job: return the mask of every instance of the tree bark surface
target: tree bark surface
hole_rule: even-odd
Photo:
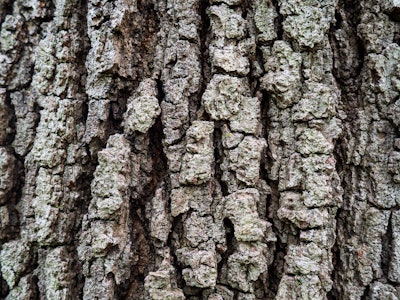
[[[253,300],[260,299],[400,299],[400,2],[396,0],[92,0],[0,0],[0,298],[10,300],[53,299]]]

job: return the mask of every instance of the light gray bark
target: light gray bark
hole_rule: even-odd
[[[0,0],[0,299],[178,299],[201,300],[310,299],[400,299],[400,2],[396,0],[209,0],[70,0]]]

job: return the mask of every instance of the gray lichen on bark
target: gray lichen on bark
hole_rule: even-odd
[[[91,0],[79,1],[3,0],[0,6],[0,299],[141,299],[202,300],[309,299],[400,299],[400,214],[400,3],[396,0],[322,0],[188,0]]]

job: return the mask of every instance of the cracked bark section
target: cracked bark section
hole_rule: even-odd
[[[398,299],[400,278],[399,187],[400,181],[399,93],[400,89],[399,4],[395,1],[208,0],[148,0],[26,1],[0,2],[0,299],[175,299],[204,300],[306,299]]]
[[[352,299],[360,297],[371,299],[398,297],[395,288],[397,284],[393,276],[396,269],[394,245],[396,244],[393,222],[396,218],[399,187],[396,180],[396,171],[390,167],[396,160],[391,158],[397,155],[395,143],[398,133],[398,125],[392,122],[392,117],[397,114],[395,109],[398,92],[392,85],[397,80],[393,66],[398,60],[398,45],[392,42],[399,25],[383,12],[395,9],[392,2],[375,6],[360,0],[355,6],[344,1],[337,14],[338,24],[333,33],[337,70],[336,76],[342,83],[343,96],[340,106],[345,113],[344,124],[345,130],[341,138],[342,146],[338,147],[338,154],[341,158],[343,170],[341,175],[345,191],[344,205],[338,220],[339,235],[337,248],[340,252],[335,279],[340,278],[342,284],[335,286],[333,295],[346,299]],[[347,59],[340,59],[343,49],[353,49],[347,50]],[[351,18],[347,15],[352,9],[356,12]],[[367,26],[365,19],[374,16]],[[388,77],[392,78],[386,84],[382,82]],[[387,51],[393,53],[388,56]]]
[[[341,130],[341,125],[337,108],[339,93],[335,80],[332,75],[332,54],[327,36],[332,12],[336,8],[334,3],[318,3],[315,7],[314,17],[321,18],[316,28],[309,30],[305,17],[310,11],[308,4],[292,1],[275,3],[274,7],[278,7],[282,22],[283,40],[267,41],[260,41],[260,49],[263,55],[265,73],[261,79],[261,88],[265,90],[270,99],[267,130],[269,154],[272,163],[267,170],[269,180],[277,183],[275,195],[279,191],[279,202],[273,222],[279,239],[278,252],[273,263],[281,272],[282,277],[276,292],[276,299],[309,298],[324,299],[332,284],[330,276],[333,269],[331,249],[335,240],[336,224],[335,217],[337,209],[341,204],[342,192],[338,175],[335,169],[335,159],[333,154],[334,144]],[[282,255],[286,255],[284,268],[278,266],[282,264]]]

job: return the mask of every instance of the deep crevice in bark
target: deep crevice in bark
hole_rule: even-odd
[[[201,20],[201,24],[199,32],[200,44],[200,53],[199,57],[200,59],[201,73],[202,81],[200,91],[198,92],[198,96],[196,108],[196,112],[201,112],[202,97],[206,89],[207,85],[211,79],[211,67],[209,61],[209,41],[210,19],[207,13],[207,11],[210,5],[209,0],[201,0],[199,7],[199,13]],[[209,120],[208,114],[203,111],[201,116],[195,116],[201,119]],[[191,123],[194,119],[193,117],[191,113],[190,117]]]
[[[247,77],[249,84],[251,97],[255,97],[260,90],[259,85],[260,87],[259,79],[256,74],[255,65],[256,62],[262,69],[262,54],[259,48],[260,45],[256,44],[255,45],[253,54],[251,51],[248,57],[250,64],[250,69],[248,75],[247,73]],[[249,23],[248,34],[250,36],[257,36],[254,22],[250,19],[254,16],[254,12],[252,8],[251,3],[247,1],[244,6],[244,10],[248,11],[248,15],[249,19],[245,20]],[[263,119],[261,117],[261,123],[263,123]]]
[[[16,130],[16,119],[15,108],[11,101],[10,94],[7,90],[5,97],[5,112],[8,116],[8,124],[3,125],[6,130],[6,135],[7,134],[4,145],[11,145],[15,138]],[[7,131],[8,129],[9,131],[8,133]]]
[[[77,221],[75,227],[75,232],[81,232],[82,228],[82,220],[83,216],[87,214],[88,212],[91,196],[91,183],[94,178],[94,173],[98,163],[97,159],[96,161],[89,160],[85,166],[84,171],[80,175],[77,180],[80,184],[77,191],[81,194],[81,200],[77,204],[77,213],[78,211]],[[79,236],[80,235],[76,234],[74,240],[76,247],[79,245]],[[86,147],[85,150],[88,156],[88,158],[90,154],[90,152]]]
[[[229,195],[227,183],[224,181],[222,179],[223,172],[221,168],[221,164],[223,163],[224,157],[226,160],[224,153],[224,149],[222,144],[222,140],[221,123],[217,122],[215,124],[213,140],[214,142],[214,160],[215,158],[214,174],[221,188],[222,195],[225,196]]]
[[[285,256],[287,249],[286,244],[281,242],[279,236],[277,236],[277,240],[275,244],[275,248],[273,261],[271,265],[269,266],[268,271],[268,285],[266,288],[271,292],[274,298],[278,292],[278,288],[282,278],[284,271]],[[275,228],[274,232],[277,229]]]
[[[364,292],[360,299],[361,300],[368,300],[370,299],[369,294],[370,290],[370,286],[369,285],[365,287]]]
[[[117,96],[115,96],[116,101],[112,102],[110,106],[110,120],[113,127],[113,130],[111,130],[111,134],[116,133],[122,133],[123,131],[122,124],[123,118],[123,114],[125,113],[127,106],[127,99],[129,98],[130,94],[131,87],[128,87],[128,86],[119,91]]]
[[[145,276],[154,263],[151,254],[154,253],[154,249],[151,243],[151,238],[148,234],[147,223],[144,218],[143,213],[140,208],[132,207],[130,215],[132,220],[131,231],[131,240],[134,242],[132,250],[139,259],[132,264],[130,278],[116,287],[116,291],[117,299],[126,299],[132,296],[132,289],[133,287],[137,295],[141,295],[140,291],[144,292],[144,282]]]
[[[393,243],[392,220],[392,216],[390,216],[388,224],[388,227],[386,232],[382,238],[382,252],[381,256],[382,266],[382,271],[384,278],[382,279],[388,279],[391,257],[392,257]]]
[[[4,279],[0,270],[0,299],[5,299],[9,292],[9,287],[7,283]]]
[[[82,95],[82,107],[81,118],[77,119],[76,121],[85,125],[86,121],[88,117],[89,109],[89,98],[86,92],[86,82],[88,74],[87,70],[85,66],[85,62],[89,52],[90,48],[90,42],[88,34],[87,20],[88,8],[88,0],[81,1],[78,14],[82,19],[82,23],[86,26],[77,27],[81,30],[79,32],[81,37],[80,44],[81,48],[76,54],[75,63],[78,68],[79,72],[79,78],[76,78],[78,87],[77,94]]]
[[[274,295],[276,295],[283,274],[285,261],[285,257],[287,249],[286,243],[282,242],[281,238],[279,234],[281,230],[279,229],[284,225],[279,219],[277,215],[277,211],[279,207],[279,201],[280,195],[278,187],[278,182],[270,180],[268,177],[266,180],[271,189],[271,195],[267,197],[267,213],[266,218],[272,225],[272,229],[276,236],[277,240],[274,244],[274,256],[273,260],[271,264],[268,268],[268,284],[267,289]]]
[[[154,180],[156,185],[161,182],[165,183],[167,186],[167,190],[169,194],[170,191],[170,187],[168,171],[168,167],[167,158],[165,154],[162,141],[164,137],[163,129],[161,119],[162,118],[158,117],[155,123],[149,131],[149,136],[150,140],[149,151],[153,159],[153,170],[152,177]]]
[[[73,280],[74,284],[72,293],[74,298],[80,299],[83,297],[84,277],[82,273],[82,265],[78,258],[77,248],[76,243],[73,243],[73,249],[69,248],[71,249],[70,251],[72,254],[73,259],[72,264],[72,269],[75,270],[75,276]],[[80,228],[79,230],[75,230],[74,234],[77,232],[81,232]]]
[[[43,299],[42,298],[40,294],[39,283],[39,279],[35,274],[31,279],[31,284],[33,285],[34,291],[33,289],[32,293],[33,291],[32,298],[35,300]]]
[[[343,229],[339,227],[346,221],[342,217],[343,214],[346,214],[346,210],[339,208],[338,209],[335,216],[336,226],[336,232],[335,230],[336,238],[335,243],[331,249],[333,270],[331,274],[331,278],[333,283],[332,289],[327,293],[327,297],[329,300],[340,299],[341,297],[341,283],[340,285],[341,280],[340,275],[343,270],[342,268],[341,257],[340,255],[341,251],[340,243],[338,233]],[[344,191],[348,189],[346,187],[348,183],[343,176],[343,172],[345,172],[345,158],[343,157],[346,146],[341,137],[336,140],[335,147],[333,153],[336,161],[335,168],[340,178],[340,184]],[[342,200],[345,201],[345,199]]]
[[[279,0],[272,0],[272,4],[273,4],[278,15],[278,16],[275,20],[275,30],[277,34],[277,38],[278,40],[282,40],[284,39],[284,35],[283,24],[284,19],[281,13],[280,12]]]
[[[164,185],[166,189],[165,194],[162,196],[166,198],[170,191],[170,185],[167,170],[167,159],[164,152],[162,143],[163,135],[161,117],[158,117],[155,123],[150,129],[148,133],[149,143],[148,149],[149,153],[152,158],[152,171],[150,175],[150,180],[143,190],[144,194],[140,194],[135,198],[131,199],[130,217],[133,222],[132,227],[132,232],[133,250],[139,259],[131,268],[131,276],[128,281],[118,287],[118,294],[121,300],[128,296],[132,296],[132,288],[139,289],[144,291],[144,282],[146,275],[156,267],[156,246],[158,243],[150,234],[150,221],[146,216],[146,205],[150,203],[155,194],[157,189]]]
[[[76,271],[74,280],[76,285],[72,289],[72,293],[77,297],[82,298],[85,279],[82,270],[82,263],[78,258],[78,254],[77,249],[80,242],[78,233],[82,233],[82,225],[83,217],[88,213],[91,196],[91,183],[94,177],[94,172],[98,164],[97,156],[92,156],[88,145],[83,143],[80,146],[82,154],[88,158],[82,160],[82,170],[77,182],[79,186],[73,188],[81,195],[80,200],[76,203],[77,209],[77,214],[75,224],[73,231],[74,239],[72,240],[74,251],[72,251],[73,267]],[[81,19],[83,26],[77,26],[77,30],[80,36],[80,48],[76,53],[74,61],[78,74],[74,83],[77,87],[77,93],[81,98],[82,103],[80,115],[76,120],[77,126],[82,126],[86,127],[86,122],[89,112],[89,98],[86,92],[86,80],[88,73],[85,64],[90,48],[90,42],[88,34],[87,20],[88,10],[88,0],[79,1],[79,7],[76,13],[78,19]],[[72,9],[69,16],[71,20],[75,12]]]
[[[357,34],[357,27],[360,21],[360,3],[349,2],[346,0],[340,0],[338,8],[335,12],[335,23],[332,23],[328,35],[333,54],[333,75],[340,84],[342,90],[345,86],[349,86],[353,85],[348,80],[354,80],[359,77],[364,64],[365,51],[363,43]],[[345,41],[339,41],[335,35],[335,34],[340,29],[345,35]],[[343,42],[347,43],[349,44],[343,44]],[[352,59],[349,62],[348,59]]]
[[[275,296],[278,290],[279,284],[283,275],[286,251],[286,244],[282,242],[279,234],[282,224],[277,215],[277,211],[280,207],[279,202],[280,194],[278,186],[279,182],[270,179],[268,173],[271,169],[274,158],[273,158],[269,148],[267,146],[265,156],[260,167],[261,178],[266,181],[271,190],[271,194],[267,196],[266,211],[266,216],[263,217],[272,224],[272,231],[275,233],[277,240],[274,244],[274,249],[273,253],[274,257],[272,262],[268,269],[268,286],[266,286],[267,291]],[[272,125],[270,120],[268,117],[268,112],[270,108],[270,101],[273,101],[267,92],[263,91],[262,93],[261,112],[261,118],[263,126],[262,131],[262,135],[268,142],[268,137],[269,131]]]
[[[132,31],[131,37],[134,42],[134,53],[131,54],[134,56],[134,65],[138,75],[132,77],[134,80],[150,77],[153,67],[152,54],[154,54],[155,47],[157,43],[157,33],[160,29],[160,20],[158,16],[158,13],[155,9],[154,3],[150,0],[139,0],[137,4],[139,11],[139,16],[134,16],[132,23],[136,25]],[[141,22],[135,21],[140,20]]]
[[[349,213],[348,200],[348,193],[351,194],[351,180],[347,180],[352,176],[346,155],[347,147],[350,138],[348,135],[358,134],[354,127],[357,123],[357,117],[355,108],[359,106],[359,96],[358,92],[361,86],[360,75],[364,65],[365,48],[357,34],[357,27],[360,21],[360,3],[344,0],[340,0],[335,15],[336,22],[331,27],[329,31],[329,39],[333,54],[333,68],[332,72],[335,78],[341,93],[341,97],[339,105],[339,109],[346,113],[346,119],[342,120],[343,124],[343,131],[340,136],[335,142],[334,155],[336,162],[335,168],[340,178],[340,184],[344,191],[343,200],[343,208],[339,208],[335,216],[336,224],[336,240],[334,245],[331,250],[333,255],[332,263],[334,267],[331,276],[334,285],[327,295],[328,299],[338,299],[344,297],[344,293],[342,281],[342,275],[345,271],[342,262],[343,243],[346,242],[347,236],[352,234],[347,228]],[[351,133],[347,129],[349,124],[353,124],[350,128],[355,131]],[[344,236],[344,240],[340,237]]]
[[[12,189],[7,194],[8,201],[2,205],[8,208],[10,218],[5,230],[0,233],[0,242],[4,243],[17,237],[20,231],[19,224],[20,226],[18,212],[15,206],[20,198],[22,193],[22,189],[25,182],[25,176],[23,158],[15,152],[14,148],[11,145],[15,138],[16,130],[16,119],[15,108],[11,101],[9,92],[6,92],[5,101],[5,113],[8,114],[8,124],[3,124],[3,129],[10,130],[7,134],[3,145],[7,150],[15,159],[15,164],[8,166],[11,170],[14,169],[14,175],[12,179]],[[0,184],[2,183],[0,179]]]
[[[273,101],[272,100],[265,91],[261,91],[261,103],[260,116],[262,128],[261,129],[261,137],[265,138],[266,141],[268,141],[268,131],[271,127],[270,121],[268,117],[268,112],[270,108],[270,101]],[[267,144],[265,153],[264,158],[262,162],[264,166],[261,166],[261,175],[264,175],[262,179],[267,180],[268,176],[266,173],[264,174],[262,170],[266,171],[268,170],[266,169],[271,167],[266,165],[265,159],[272,160],[272,157],[269,149]],[[259,91],[259,84],[258,82],[258,86],[255,90]]]
[[[0,4],[0,23],[2,23],[7,15],[11,15],[13,11],[13,2],[12,0],[4,1]],[[1,24],[0,26],[0,31],[1,29]]]
[[[183,230],[183,219],[190,214],[191,210],[190,209],[187,213],[179,215],[173,219],[172,224],[171,231],[169,234],[166,246],[170,249],[170,253],[172,258],[171,265],[174,267],[176,274],[177,287],[181,289],[185,288],[185,283],[182,275],[183,267],[179,262],[176,253],[177,248],[178,250],[179,241],[178,239],[182,236]]]
[[[235,228],[234,230],[234,225],[230,219],[228,218],[223,218],[223,223],[225,231],[226,249],[222,254],[221,252],[221,259],[217,266],[218,273],[218,277],[217,282],[223,282],[222,278],[220,277],[223,275],[222,268],[226,267],[229,256],[233,254],[235,251],[237,242],[235,237],[234,234]]]
[[[165,97],[165,91],[164,93],[163,83],[161,79],[159,77],[156,81],[157,85],[157,90],[158,92],[157,97],[159,105],[161,105],[162,101],[164,101]],[[162,128],[161,129],[162,131]]]
[[[334,283],[331,290],[327,293],[327,299],[330,300],[340,299],[341,297],[340,284],[340,273],[343,271],[342,268],[340,252],[341,250],[340,245],[338,240],[338,236],[336,236],[336,240],[334,245],[331,249],[332,255],[332,263],[334,267],[334,269],[331,275],[332,282]],[[344,212],[343,210],[339,208],[336,214],[335,221],[336,219],[337,224],[342,223],[343,221],[341,217],[341,216]],[[336,232],[337,233],[339,229],[337,227]]]
[[[389,12],[388,10],[388,15],[390,19],[391,20],[395,22],[400,22],[400,7],[396,6],[394,6]]]

